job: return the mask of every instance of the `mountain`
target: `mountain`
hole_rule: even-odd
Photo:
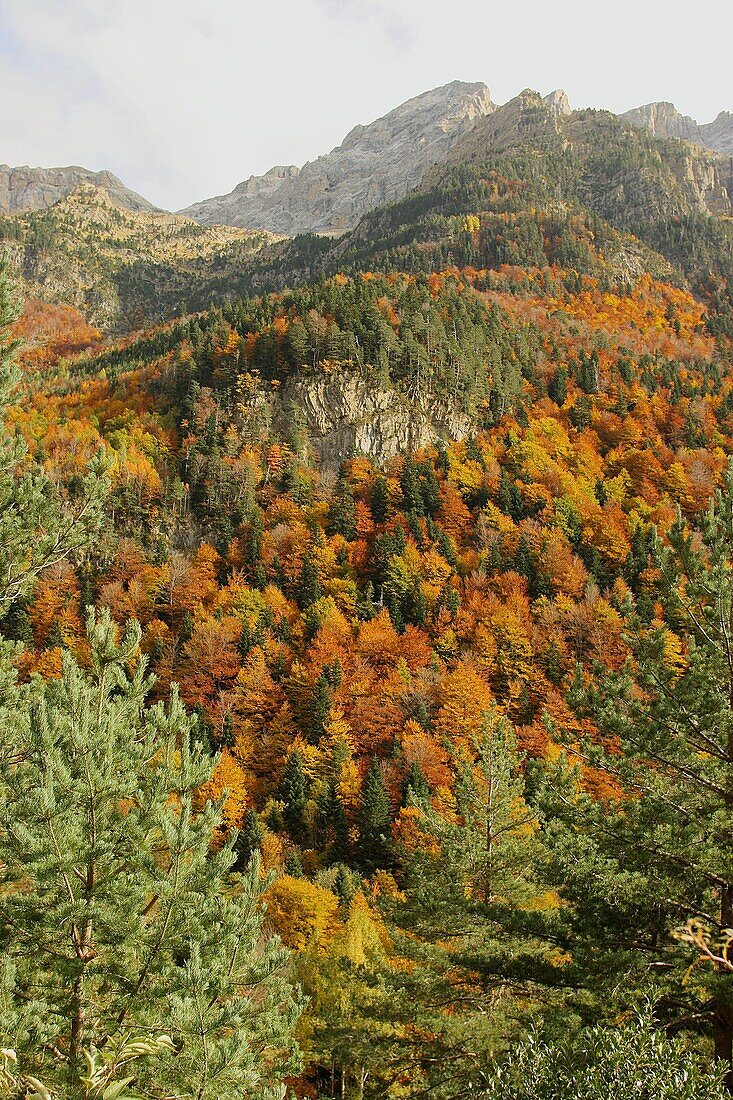
[[[711,278],[717,287],[733,286],[733,177],[730,160],[695,145],[655,138],[605,111],[571,111],[562,92],[545,97],[528,90],[482,119],[454,145],[442,162],[429,168],[420,187],[399,200],[368,212],[354,229],[334,242],[309,235],[267,246],[251,258],[247,275],[252,292],[281,289],[337,272],[386,271],[430,272],[451,266],[495,269],[507,264],[535,268],[558,265],[612,284],[629,282],[644,272],[709,293]]]
[[[77,166],[54,168],[13,167],[0,164],[0,214],[13,214],[43,210],[53,205],[84,184],[91,185],[105,192],[116,206],[132,212],[151,212],[159,209],[137,193],[129,189],[114,175],[107,171],[96,172]]]
[[[382,271],[429,272],[452,266],[482,268],[558,266],[617,286],[646,273],[705,294],[721,292],[727,301],[733,281],[733,161],[688,140],[669,140],[605,111],[573,110],[562,90],[543,96],[529,88],[501,107],[492,103],[485,85],[453,84],[418,97],[367,127],[356,127],[338,149],[301,169],[281,166],[243,183],[208,209],[213,225],[156,210],[127,210],[111,192],[84,182],[48,209],[0,216],[0,238],[11,246],[13,264],[28,294],[75,306],[97,325],[113,332],[249,294],[270,293],[342,272]],[[282,226],[281,237],[228,224],[249,219]],[[341,223],[350,226],[339,237],[322,231]],[[319,230],[289,236],[295,226]]]
[[[636,127],[649,130],[656,136],[666,138],[676,138],[697,143],[715,152],[726,155],[733,155],[733,112],[721,111],[713,122],[701,125],[693,118],[681,114],[671,102],[654,102],[626,112],[621,117]]]
[[[131,328],[191,309],[202,308],[236,290],[249,253],[274,240],[271,235],[225,226],[206,228],[184,217],[154,210],[132,211],[120,207],[107,191],[84,181],[50,208],[12,216],[0,216],[0,250],[7,249],[13,273],[18,277],[25,295],[75,307],[92,323],[108,330]]]
[[[708,963],[731,946],[730,544],[733,491],[733,240],[731,160],[695,144],[656,136],[604,111],[572,111],[564,94],[526,91],[467,130],[409,193],[367,212],[345,235],[283,238],[117,206],[107,192],[84,182],[48,209],[0,217],[0,238],[26,288],[78,305],[108,328],[98,333],[71,307],[31,301],[13,326],[13,293],[0,276],[0,750],[0,799],[10,826],[1,827],[4,1079],[18,1097],[37,1079],[44,1094],[73,1100],[81,1072],[120,1098],[129,1065],[148,1096],[347,1098],[351,1100],[516,1100],[639,1095],[669,1099],[725,1100],[722,1072],[733,1078],[733,975]],[[280,168],[244,189],[260,203],[301,178]],[[21,366],[18,400],[5,407],[10,354]],[[632,1047],[615,1021],[639,1018],[645,1032]],[[301,1050],[281,1027],[303,1009]],[[122,1019],[147,1040],[120,1042]],[[552,1038],[569,1033],[571,1055]]]
[[[227,195],[205,200],[179,212],[206,225],[229,224],[247,228],[264,228],[276,233],[339,232],[352,228],[364,213],[384,203],[401,197],[420,183],[426,169],[441,159],[475,122],[495,109],[485,84],[454,82],[409,100],[368,126],[357,125],[335,150],[301,167],[275,167],[263,177],[251,177]]]
[[[728,215],[733,211],[733,168],[727,159],[691,147],[646,139],[610,112],[591,110],[570,111],[560,110],[531,90],[526,90],[488,117],[482,120],[447,154],[443,165],[486,163],[504,153],[531,149],[551,156],[550,169],[557,160],[557,185],[563,188],[565,197],[581,198],[618,227],[633,229],[638,221],[666,214],[680,214],[698,211]],[[439,165],[431,175],[442,171]]]

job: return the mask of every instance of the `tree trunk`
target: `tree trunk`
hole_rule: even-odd
[[[719,968],[728,976],[728,983],[721,974],[721,980],[725,983],[722,990],[715,997],[713,1008],[713,1033],[715,1060],[726,1064],[724,1079],[727,1090],[733,1094],[733,992],[730,988],[730,975],[725,968]],[[721,890],[721,928],[729,928],[733,926],[733,884],[727,884]]]
[[[714,1002],[713,1036],[716,1061],[726,1063],[724,1082],[728,1091],[733,1093],[733,1012],[730,1000],[724,995],[718,995]]]

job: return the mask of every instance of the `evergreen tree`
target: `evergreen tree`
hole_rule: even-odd
[[[440,490],[436,475],[433,466],[431,462],[427,461],[420,464],[418,468],[420,475],[420,490],[425,514],[429,516],[434,516],[440,506]]]
[[[380,523],[386,522],[389,514],[389,503],[387,483],[383,476],[379,475],[375,481],[372,490],[370,504],[370,508],[375,522]]]
[[[548,393],[557,406],[562,407],[567,399],[567,371],[564,366],[559,367],[555,376],[548,386]]]
[[[405,457],[400,480],[403,498],[403,509],[406,513],[413,512],[418,516],[423,516],[425,509],[417,467],[412,454],[408,453]]]
[[[328,839],[327,851],[329,863],[339,864],[348,862],[350,851],[349,823],[341,797],[335,784],[331,783],[327,789],[323,807],[323,811]]]
[[[262,842],[264,838],[264,831],[255,809],[249,809],[245,816],[242,828],[239,832],[234,843],[234,850],[236,854],[236,861],[234,865],[234,870],[241,871],[246,869],[253,855],[261,850]]]
[[[227,712],[223,719],[221,732],[219,736],[219,743],[221,747],[226,747],[231,748],[235,743],[236,739],[233,720],[231,713]]]
[[[374,618],[378,613],[378,609],[374,597],[374,588],[372,582],[368,581],[365,587],[363,595],[360,594],[357,600],[357,610],[358,618],[364,621],[368,621]]]
[[[331,534],[341,534],[348,542],[356,538],[355,513],[355,504],[352,489],[347,479],[341,475],[338,480],[329,510],[329,529]]]
[[[704,1070],[679,1039],[670,1038],[662,1031],[655,1028],[651,1014],[646,1013],[619,1028],[597,1027],[584,1030],[579,1036],[570,1035],[554,1043],[543,1042],[539,1036],[533,1036],[514,1050],[504,1064],[489,1072],[481,1091],[486,1100],[606,1100],[609,1096],[621,1100],[725,1100],[727,1094],[719,1077]]]
[[[303,610],[321,598],[322,592],[317,567],[310,554],[305,555],[296,593],[296,597],[299,607]]]
[[[9,605],[4,617],[0,619],[0,634],[9,639],[20,642],[26,647],[34,647],[34,637],[30,619],[23,601],[17,600]]]
[[[430,795],[430,787],[420,766],[417,762],[412,762],[405,777],[403,784],[403,795],[402,793],[403,807],[414,803],[421,803],[429,799]]]
[[[143,1034],[149,1051],[133,1063],[139,1092],[153,1097],[188,1096],[224,1100],[244,1094],[269,1097],[289,1065],[296,1005],[280,970],[286,960],[277,941],[263,939],[257,865],[233,891],[226,884],[234,853],[229,843],[216,853],[211,845],[221,819],[221,807],[209,803],[195,813],[196,791],[210,778],[214,762],[192,739],[194,725],[173,693],[168,705],[145,706],[151,680],[139,652],[140,628],[131,623],[118,644],[110,615],[88,618],[89,670],[85,671],[66,653],[62,677],[18,688],[6,668],[0,678],[2,776],[0,783],[0,856],[3,877],[0,934],[3,962],[0,990],[0,1044],[16,1052],[20,1075],[40,1080],[56,1097],[70,1100],[102,1093],[86,1091],[90,1057]]]
[[[391,807],[389,797],[383,781],[379,762],[376,758],[372,758],[364,780],[358,814],[359,840],[358,858],[365,871],[370,872],[382,867],[388,867],[391,862]]]
[[[402,974],[391,990],[392,1011],[401,1019],[418,1020],[425,1038],[417,1055],[431,1092],[439,1096],[481,1095],[482,1076],[493,1052],[504,1047],[515,1030],[518,1015],[527,1023],[533,1011],[547,1011],[562,998],[552,989],[563,984],[562,970],[554,962],[554,908],[539,904],[547,889],[540,872],[544,857],[539,815],[530,801],[523,772],[524,762],[512,726],[495,712],[487,713],[480,733],[451,746],[452,767],[456,776],[453,798],[410,800],[418,815],[416,826],[422,839],[401,851],[404,898],[387,905],[395,949],[415,962],[408,976]],[[533,1003],[533,991],[543,986],[541,998]],[[458,1049],[466,1053],[463,1059],[453,1057]]]
[[[283,867],[285,874],[297,878],[302,878],[304,874],[303,867],[299,852],[295,849],[290,849],[286,854]]]
[[[288,757],[280,784],[279,791],[279,797],[284,803],[283,817],[290,836],[298,844],[302,838],[304,830],[304,811],[308,796],[308,786],[299,752],[295,749]]]
[[[328,675],[325,668],[315,682],[312,692],[308,716],[307,737],[312,744],[318,745],[323,736],[325,723],[328,719],[331,703]]]

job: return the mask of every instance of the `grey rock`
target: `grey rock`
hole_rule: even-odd
[[[654,102],[629,111],[620,116],[637,128],[649,130],[654,136],[662,138],[677,138],[698,144],[720,154],[733,155],[733,113],[722,110],[713,122],[701,125],[693,118],[681,114],[671,102]]]
[[[497,108],[489,115],[481,119],[465,136],[455,143],[442,164],[430,170],[426,175],[426,182],[440,177],[445,166],[463,163],[477,163],[489,154],[494,155],[529,144],[542,147],[556,143],[563,130],[567,116],[564,110],[558,109],[558,102],[553,98],[557,93],[547,97],[548,102],[536,91],[525,89],[511,101]]]
[[[733,113],[726,111],[721,111],[713,122],[699,126],[699,130],[704,144],[715,151],[725,155],[733,155]]]
[[[474,123],[494,109],[488,88],[482,83],[469,84],[456,81],[411,99],[368,126],[356,125],[338,148],[300,168],[275,168],[262,177],[251,177],[229,194],[205,200],[179,212],[205,225],[226,224],[287,234],[311,231],[337,233],[352,228],[363,214],[381,204],[400,198],[419,184],[427,168],[441,160]]]
[[[543,98],[543,104],[556,116],[566,116],[572,114],[572,108],[567,94],[562,89],[557,89]]]
[[[180,213],[202,224],[241,224],[235,220],[241,216],[241,209],[248,206],[257,207],[267,203],[274,193],[280,189],[285,182],[298,176],[300,169],[294,165],[288,166],[275,166],[262,176],[251,176],[240,184],[229,194],[193,204]]]
[[[43,210],[53,205],[73,192],[82,184],[90,184],[106,192],[115,205],[132,212],[150,212],[159,209],[137,193],[125,187],[117,177],[108,171],[95,172],[78,166],[54,168],[13,167],[2,164],[0,168],[0,212],[4,214],[15,214]]]
[[[348,455],[361,454],[382,462],[400,452],[418,449],[441,440],[463,438],[471,432],[472,424],[468,417],[456,410],[435,402],[422,407],[395,390],[380,389],[359,376],[340,373],[336,375],[287,380],[278,397],[280,414],[289,407],[296,406],[306,428],[310,453],[326,468],[336,468]]]

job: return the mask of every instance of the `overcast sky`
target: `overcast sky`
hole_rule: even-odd
[[[335,147],[356,122],[367,123],[417,93],[456,79],[486,82],[496,102],[504,102],[528,86],[545,93],[562,86],[575,106],[600,106],[619,112],[656,99],[669,100],[700,121],[709,121],[722,109],[733,110],[733,2],[723,0],[683,6],[676,0],[614,0],[602,5],[582,0],[339,0],[0,0],[0,162],[49,166],[73,164],[114,171],[128,185],[163,207],[174,209],[230,189],[239,181],[276,164],[301,163]]]

